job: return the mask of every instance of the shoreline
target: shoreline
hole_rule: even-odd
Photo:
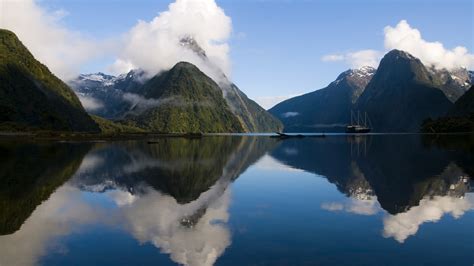
[[[203,137],[230,136],[278,137],[277,133],[124,133],[110,134],[75,132],[0,132],[0,140],[33,140],[70,141],[110,141],[133,140],[150,140],[162,138],[176,138],[199,139]],[[446,136],[455,135],[459,136],[463,135],[468,136],[473,136],[474,132],[440,133],[412,132],[393,132],[356,134],[352,133],[326,133],[308,132],[306,133],[285,133],[293,139],[298,135],[302,138],[313,138],[322,134],[326,137],[348,136],[349,137],[378,136],[387,135],[416,135],[439,136]]]

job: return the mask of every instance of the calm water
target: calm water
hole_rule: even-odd
[[[0,142],[0,265],[328,265],[474,265],[474,166],[474,136],[433,137],[410,135],[380,135],[362,137],[332,136],[322,139],[315,138],[279,140],[263,136],[214,136],[197,140],[177,139],[162,139],[156,144],[148,144],[144,141],[97,143],[42,143]]]

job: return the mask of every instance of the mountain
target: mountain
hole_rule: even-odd
[[[285,124],[285,131],[296,132],[331,130],[335,131],[343,129],[350,120],[350,111],[354,108],[355,104],[369,82],[372,78],[376,70],[370,67],[362,67],[362,68],[348,70],[340,74],[337,79],[324,88],[319,90],[286,100],[278,104],[269,110],[269,112],[280,119]]]
[[[90,101],[95,104],[88,106],[84,106],[89,113],[109,119],[120,119],[130,108],[132,103],[124,98],[124,93],[132,93],[141,86],[146,79],[144,71],[138,70],[132,70],[127,73],[117,76],[108,75],[103,73],[86,74],[82,74],[70,81],[68,83],[82,100],[83,102]]]
[[[391,135],[382,137],[375,135],[368,135],[348,138],[304,139],[292,139],[286,140],[269,153],[273,158],[295,169],[300,169],[323,177],[336,186],[338,190],[349,197],[361,200],[375,200],[390,214],[404,213],[414,206],[418,206],[423,198],[437,196],[463,197],[468,192],[473,183],[471,176],[474,157],[468,152],[474,142],[465,136],[439,136],[433,137],[433,141],[446,141],[447,146],[442,146],[432,142],[431,135]],[[444,138],[449,137],[449,142]]]
[[[448,99],[440,88],[436,87],[430,73],[420,60],[406,52],[398,50],[392,50],[385,55],[381,61],[379,67],[357,102],[357,109],[367,112],[373,125],[373,130],[377,132],[418,132],[423,119],[439,117],[446,113],[453,105]]]
[[[186,36],[180,40],[180,45],[192,51],[203,60],[205,64],[216,72],[219,77],[219,81],[218,83],[224,93],[224,97],[227,103],[231,108],[231,110],[238,118],[245,132],[268,132],[281,131],[283,127],[282,123],[272,115],[254,101],[248,98],[246,94],[241,91],[235,84],[231,82],[223,72],[209,60],[206,53],[192,37]]]
[[[68,86],[50,72],[46,66],[38,62],[12,31],[0,29],[0,120],[1,128],[5,130],[51,130],[66,131],[99,132],[98,126],[85,111],[78,98]]]
[[[278,119],[263,108],[254,101],[250,99],[233,83],[227,84],[220,84],[220,86],[224,91],[225,99],[227,103],[231,108],[231,110],[238,118],[243,127],[246,132],[271,132],[280,131],[283,129],[283,125]]]
[[[148,81],[135,92],[139,95],[138,102],[131,110],[126,117],[132,124],[145,129],[156,132],[242,132],[243,129],[238,119],[232,112],[224,99],[222,91],[218,85],[191,63],[181,62],[175,65],[171,70],[162,72]]]
[[[3,235],[11,234],[20,229],[24,222],[43,201],[47,200],[54,191],[72,177],[79,168],[84,157],[90,149],[92,144],[88,143],[56,142],[46,142],[42,143],[28,142],[5,141],[0,143],[0,236]]]
[[[427,69],[431,75],[431,79],[436,86],[440,88],[449,100],[454,103],[470,88],[473,83],[472,79],[471,72],[464,68],[460,68],[448,71],[447,69],[441,69],[441,70],[431,67]]]
[[[96,101],[95,105],[88,109],[90,113],[110,119],[122,119],[130,113],[134,113],[139,105],[143,103],[140,98],[145,96],[140,94],[141,90],[140,87],[149,80],[141,70],[133,70],[128,73],[115,77],[101,73],[89,74],[81,75],[69,83],[76,93],[85,100]],[[234,84],[229,80],[219,68],[211,63],[205,52],[192,37],[187,36],[181,39],[179,43],[184,49],[188,49],[195,53],[206,65],[216,73],[219,78],[218,86],[223,92],[223,96],[232,113],[236,116],[241,126],[243,132],[265,132],[280,131],[283,127],[282,123],[254,101],[250,99]]]
[[[469,90],[455,102],[454,106],[449,110],[446,116],[434,120],[432,119],[428,119],[423,122],[421,129],[423,132],[436,133],[470,132],[474,132],[474,85]]]
[[[471,86],[469,90],[456,101],[453,107],[449,112],[448,115],[453,116],[464,116],[472,114],[474,114],[474,86]]]

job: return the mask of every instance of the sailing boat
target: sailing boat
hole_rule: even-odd
[[[364,116],[361,120],[361,116],[359,111],[357,111],[357,115],[355,115],[353,111],[351,109],[351,124],[346,126],[346,133],[368,133],[372,130],[369,126],[371,123],[366,112],[364,112]],[[354,123],[355,118],[356,117],[356,123]]]

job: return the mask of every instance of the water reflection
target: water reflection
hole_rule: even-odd
[[[472,191],[472,168],[474,162],[472,144],[465,136],[445,138],[435,138],[415,136],[361,136],[353,137],[306,141],[290,140],[285,142],[273,151],[272,155],[280,161],[293,167],[324,176],[350,199],[343,202],[322,202],[321,208],[328,211],[338,212],[342,211],[362,215],[373,215],[383,210],[387,213],[383,220],[384,228],[382,233],[384,237],[392,237],[402,244],[409,236],[416,234],[421,224],[440,220],[444,215],[449,214],[457,219],[469,210],[474,209],[474,197]]]
[[[464,138],[435,138],[415,136],[384,136],[354,137],[334,136],[323,138],[275,140],[267,137],[207,137],[200,139],[162,139],[151,145],[141,141],[98,143],[0,143],[0,265],[35,265],[53,257],[67,257],[71,251],[64,240],[70,236],[83,234],[93,227],[100,226],[126,234],[140,248],[147,245],[176,263],[186,265],[214,265],[226,252],[237,236],[229,221],[233,218],[241,221],[247,213],[237,212],[238,218],[231,210],[232,196],[231,185],[252,165],[261,173],[271,173],[256,190],[249,183],[245,188],[249,195],[279,193],[261,189],[276,181],[278,173],[298,184],[301,173],[312,173],[318,175],[312,179],[325,180],[334,185],[346,198],[323,194],[316,207],[324,214],[342,214],[375,219],[382,228],[377,237],[399,245],[416,234],[425,223],[436,223],[446,216],[460,218],[474,208],[472,181],[474,162],[474,141]],[[269,218],[265,222],[268,230],[285,231]],[[290,205],[278,210],[284,212],[294,208],[309,208]],[[298,191],[288,191],[284,196],[300,197]],[[271,201],[264,210],[271,214]],[[304,235],[306,231],[295,229],[298,235]],[[308,231],[314,223],[304,223]],[[311,188],[299,187],[308,190],[300,193],[311,193]],[[287,223],[299,218],[293,216]],[[248,226],[244,224],[237,232]],[[289,229],[293,224],[285,224]]]
[[[0,237],[0,246],[9,248],[0,250],[1,263],[7,265],[34,265],[48,252],[62,250],[55,243],[56,238],[69,234],[86,224],[103,224],[125,230],[140,243],[150,243],[169,255],[174,262],[187,265],[212,265],[231,243],[230,232],[226,224],[229,217],[230,192],[229,184],[276,143],[272,140],[247,137],[216,137],[197,140],[181,139],[162,139],[156,144],[150,145],[144,142],[125,142],[110,144],[100,143],[93,146],[87,144],[75,155],[76,144],[56,144],[35,146],[38,155],[31,158],[32,162],[23,161],[21,154],[32,151],[30,146],[17,145],[2,147],[9,159],[4,161],[6,171],[1,180],[9,186],[4,188],[2,206],[3,231],[6,236]],[[28,213],[15,220],[15,227],[10,226],[14,212],[9,208],[17,205],[15,201],[33,203]],[[13,170],[26,165],[36,165],[38,169],[29,169],[25,178],[34,181],[10,185],[10,178],[19,174]],[[114,206],[102,206],[93,201],[84,200],[85,193],[100,193],[112,202]],[[42,204],[31,214],[34,208],[49,197],[47,201]],[[46,184],[41,187],[34,186],[39,182]],[[41,190],[42,195],[36,196],[37,190]],[[19,189],[24,184],[27,191]],[[62,185],[59,189],[50,196],[53,191]],[[21,194],[12,194],[18,190]],[[26,222],[17,230],[26,218]]]
[[[90,144],[79,144],[38,143],[0,142],[0,235],[10,234],[18,230],[22,224],[31,214],[38,205],[49,197],[52,192],[62,185],[77,171],[82,160],[90,148]]]

